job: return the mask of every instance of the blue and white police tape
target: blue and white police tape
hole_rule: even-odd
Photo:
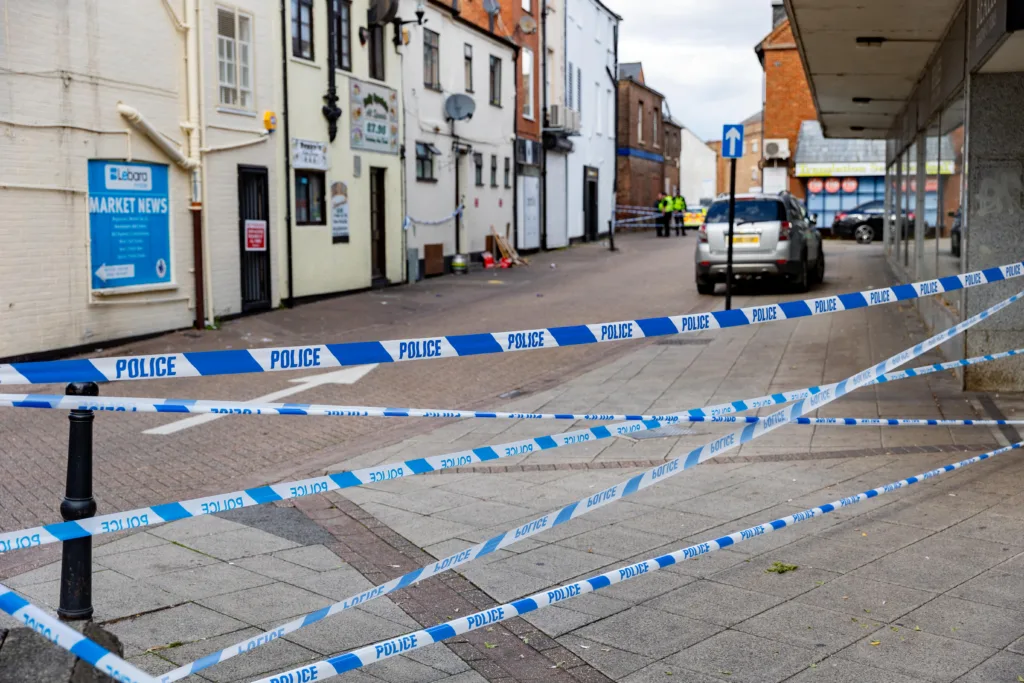
[[[494,333],[442,336],[401,340],[359,342],[242,350],[225,350],[7,364],[0,366],[0,385],[139,380],[158,378],[208,376],[321,368],[524,351],[545,348],[591,344],[705,331],[821,315],[902,301],[1024,276],[1024,263],[1015,263],[955,276],[853,293],[731,310],[613,322]]]
[[[9,588],[0,583],[0,611],[4,612],[59,647],[73,654],[109,676],[115,681],[126,683],[156,683],[156,679],[135,667],[27,601]]]
[[[241,402],[234,401],[121,397],[83,397],[43,394],[0,394],[0,407],[159,413],[221,414],[360,417],[404,417],[458,419],[468,418],[493,419],[600,421],[618,420],[627,421],[669,420],[675,418],[696,421],[703,417],[722,415],[791,402],[817,393],[827,387],[817,386],[683,411],[668,415],[545,413],[527,413],[496,411],[476,411],[442,408],[398,408],[320,404]],[[1024,354],[1024,348],[888,373],[871,383],[890,382]]]
[[[799,417],[792,422],[796,425],[825,426],[869,426],[873,427],[898,426],[916,427],[927,426],[1001,426],[1024,425],[1024,420],[961,419],[898,418],[860,418],[838,417]],[[690,418],[693,422],[726,423],[756,423],[766,418],[752,416],[730,416],[706,418]]]
[[[97,516],[83,520],[62,522],[15,531],[0,533],[0,553],[79,538],[127,530],[276,501],[312,495],[444,469],[528,454],[657,428],[678,423],[678,415],[662,421],[624,422],[458,452],[297,481],[267,485],[229,493]],[[900,363],[892,364],[895,357],[879,365],[880,373],[863,372],[856,376],[859,387],[874,382],[879,375],[919,355],[981,321],[1019,299],[1022,294],[1017,294],[900,354]],[[834,400],[828,396],[843,395],[855,387],[847,386],[850,380],[809,390],[812,410]],[[780,412],[746,428],[760,428],[776,419]],[[747,410],[754,407],[743,402],[732,402],[734,410]],[[709,408],[687,411],[691,413],[706,414]],[[718,441],[735,437],[729,434]]]
[[[260,679],[252,683],[291,683],[295,681],[322,680],[496,623],[532,612],[625,581],[761,536],[912,485],[999,455],[1008,451],[1024,447],[1023,441],[974,457],[854,495],[668,553],[585,579],[541,592],[518,600],[462,617],[419,631],[369,645],[359,649],[282,673]]]
[[[300,617],[290,622],[183,666],[167,674],[163,681],[173,681],[268,643],[277,638],[366,602],[489,554],[629,496],[776,429],[804,414],[817,409],[858,388],[869,384],[870,380],[944,342],[1024,296],[1022,292],[967,320],[871,368],[840,382],[835,388],[817,394],[809,400],[803,400],[743,428],[693,450],[684,458],[677,458],[503,533],[481,543],[317,611]]]

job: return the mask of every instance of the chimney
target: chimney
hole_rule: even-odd
[[[786,11],[783,0],[772,0],[772,18],[773,30],[788,18],[787,17]]]

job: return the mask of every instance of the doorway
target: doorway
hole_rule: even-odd
[[[584,225],[584,236],[587,241],[593,241],[597,239],[599,224],[598,202],[599,172],[597,168],[589,167],[584,167],[584,190],[583,195]]]
[[[386,265],[386,248],[385,231],[386,227],[385,192],[386,169],[382,168],[370,167],[370,216],[371,238],[371,273],[375,285],[386,283],[387,270]]]
[[[271,278],[268,216],[269,211],[268,173],[266,167],[238,166],[239,225],[241,262],[241,307],[243,312],[269,309],[271,305]]]

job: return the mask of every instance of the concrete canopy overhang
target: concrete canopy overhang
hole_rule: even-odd
[[[912,96],[919,77],[942,39],[962,0],[785,0],[786,8],[801,55],[822,126],[827,137],[856,138],[884,138],[893,126],[906,101]]]

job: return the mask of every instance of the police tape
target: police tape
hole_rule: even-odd
[[[27,601],[9,588],[0,583],[0,609],[33,631],[59,647],[73,654],[109,676],[115,681],[123,683],[156,683],[156,679],[135,667]]]
[[[954,276],[859,292],[738,309],[614,322],[526,330],[381,341],[357,342],[243,350],[223,350],[5,364],[0,366],[0,384],[10,385],[79,382],[99,382],[178,377],[210,376],[334,367],[513,352],[700,332],[832,313],[887,304],[1024,276],[1024,263],[1020,262]]]
[[[0,554],[22,549],[85,537],[136,529],[183,519],[332,491],[505,458],[540,453],[544,451],[658,428],[677,423],[683,415],[712,416],[726,412],[742,411],[806,398],[789,398],[783,393],[761,398],[690,410],[667,416],[663,420],[629,421],[462,451],[295,481],[268,485],[206,497],[96,516],[88,519],[61,522],[21,530],[0,533]],[[914,348],[903,363],[936,346],[937,342],[922,351],[923,346],[944,335],[952,337],[1019,299],[1022,294],[1017,294],[966,320]],[[841,390],[848,379],[834,384],[800,390],[817,407],[824,405],[823,398]],[[865,384],[877,383],[880,379],[874,375],[865,380]]]
[[[180,667],[161,679],[163,683],[168,683],[264,645],[282,636],[359,605],[489,554],[634,494],[778,428],[804,414],[817,409],[856,389],[869,384],[870,380],[944,342],[1024,296],[1023,292],[1007,299],[990,309],[839,383],[837,387],[817,394],[809,400],[802,400],[792,406],[693,450],[684,458],[677,458],[493,537],[483,542],[314,612]]]
[[[50,394],[0,394],[0,407],[126,412],[250,415],[437,418],[446,419],[498,419],[596,421],[700,421],[702,417],[716,416],[787,403],[818,393],[833,384],[811,387],[682,411],[667,415],[588,413],[530,413],[499,411],[478,411],[443,408],[399,408],[372,406],[350,406],[323,404],[242,402],[237,401],[119,397],[81,397]],[[925,366],[890,373],[870,382],[874,384],[895,381],[983,363],[1024,354],[1024,348]]]
[[[364,666],[531,612],[669,567],[679,562],[698,557],[856,504],[968,466],[1024,446],[1024,441],[854,495],[713,539],[555,588],[408,634],[369,645],[350,652],[257,680],[252,683],[294,683],[298,681],[324,680]]]

